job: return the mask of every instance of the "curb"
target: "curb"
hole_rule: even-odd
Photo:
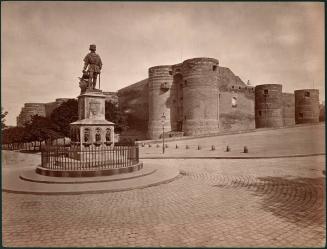
[[[155,157],[140,157],[140,159],[265,159],[284,158],[304,157],[318,156],[322,155],[326,155],[326,153],[313,153],[315,154],[296,155],[275,156],[250,156],[246,157],[238,156],[229,156],[231,157],[225,156],[207,156],[209,157],[203,156],[193,156],[195,157],[189,156],[179,156]]]
[[[3,192],[10,193],[21,194],[40,195],[73,195],[90,194],[94,194],[109,193],[127,191],[138,189],[142,189],[159,185],[169,183],[182,177],[182,176],[179,172],[178,175],[170,179],[159,182],[146,185],[137,187],[125,188],[118,189],[112,190],[94,190],[90,191],[70,192],[39,192],[19,191],[2,189]]]
[[[156,169],[150,172],[143,174],[135,176],[122,178],[114,179],[102,180],[94,181],[96,180],[90,181],[72,181],[62,182],[50,181],[36,180],[30,179],[21,175],[20,174],[19,178],[25,181],[40,183],[51,184],[80,184],[95,183],[110,182],[123,180],[127,180],[141,177],[150,175],[156,172],[158,170]]]

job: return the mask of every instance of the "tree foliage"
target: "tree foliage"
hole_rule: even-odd
[[[8,113],[6,110],[4,113],[2,106],[1,108],[1,129],[2,131],[5,127],[6,129],[5,120],[6,122],[5,118]]]
[[[112,101],[108,101],[106,102],[105,103],[105,116],[106,120],[113,122],[115,125],[115,131],[116,133],[120,133],[124,130],[128,128],[128,119],[127,115],[122,112],[115,103],[111,102]]]
[[[2,131],[2,142],[3,144],[12,143],[17,143],[28,142],[30,138],[28,132],[27,133],[24,127],[11,127]]]
[[[55,109],[53,111],[50,118],[39,116],[38,115],[32,116],[31,121],[26,124],[25,127],[15,127],[9,128],[4,130],[2,135],[3,143],[19,143],[35,141],[42,141],[50,139],[54,139],[66,136],[69,137],[70,131],[70,124],[78,119],[78,104],[77,100],[72,99],[65,102]],[[111,102],[106,102],[105,105],[106,110],[105,113],[105,118],[112,122],[116,124],[115,131],[118,133],[127,128],[127,115],[122,113],[118,107],[118,106]],[[5,113],[0,117],[4,118],[6,114]]]
[[[71,99],[62,104],[54,110],[53,111],[50,117],[50,119],[54,124],[58,126],[61,133],[68,137],[70,133],[70,123],[74,122],[78,120],[78,104],[77,100],[73,99]]]
[[[36,141],[41,141],[49,139],[53,139],[61,137],[65,136],[64,135],[60,129],[61,128],[50,119],[49,118],[36,115],[35,114],[32,118],[31,122],[26,125],[25,130],[29,135],[30,139]]]

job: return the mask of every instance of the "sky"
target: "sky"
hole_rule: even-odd
[[[97,52],[101,57],[103,64],[101,76],[101,89],[105,91],[115,91],[136,82],[147,78],[149,66],[176,64],[193,57],[209,57],[218,59],[220,66],[228,67],[246,83],[248,79],[252,85],[265,84],[283,84],[283,92],[292,92],[297,89],[316,88],[320,90],[320,101],[325,100],[324,55],[324,3],[296,2],[283,3],[255,2],[238,3],[234,2],[20,2],[1,2],[1,100],[3,108],[10,113],[6,118],[6,125],[16,125],[16,118],[24,104],[28,102],[51,102],[58,98],[76,98],[80,92],[78,77],[82,76],[83,58],[88,53],[89,44],[97,44]]]

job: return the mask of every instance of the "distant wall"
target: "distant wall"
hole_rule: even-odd
[[[21,127],[25,125],[27,123],[31,121],[31,117],[35,115],[38,115],[44,117],[46,116],[46,112],[45,105],[44,103],[25,103],[23,108],[22,108],[20,113],[18,117],[17,118],[17,126]]]
[[[148,78],[129,86],[119,90],[117,95],[118,95],[119,108],[123,112],[128,115],[128,124],[129,128],[121,133],[120,137],[120,141],[128,140],[128,139],[132,140],[139,139],[137,140],[146,139],[147,135],[148,125]]]

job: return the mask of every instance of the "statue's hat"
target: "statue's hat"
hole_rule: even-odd
[[[89,50],[94,50],[95,52],[96,48],[96,45],[95,44],[91,44]]]

